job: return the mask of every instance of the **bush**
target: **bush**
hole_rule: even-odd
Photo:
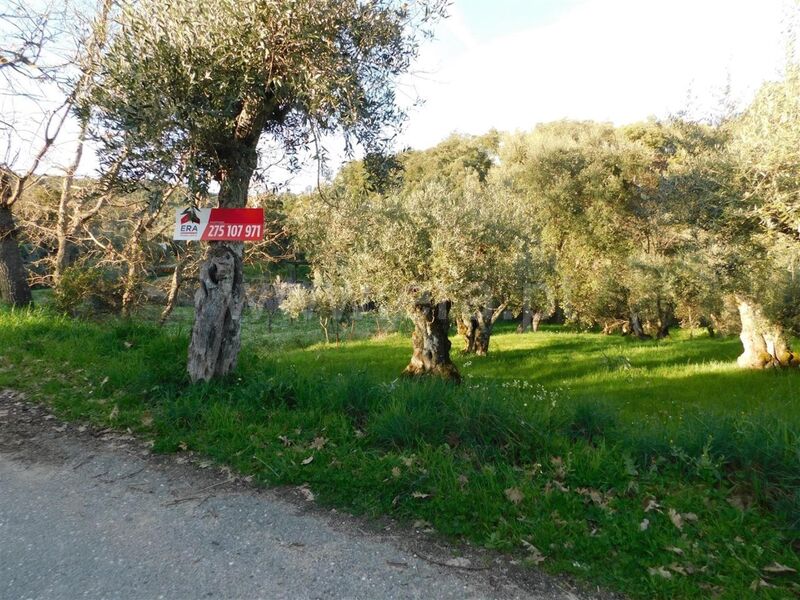
[[[122,288],[117,276],[113,273],[94,268],[80,267],[70,267],[65,270],[58,284],[54,287],[52,299],[53,305],[58,311],[75,316],[83,313],[100,311],[107,312],[118,312],[122,304]]]

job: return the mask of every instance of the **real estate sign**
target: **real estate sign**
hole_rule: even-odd
[[[208,208],[198,209],[191,207],[187,207],[176,212],[175,226],[173,239],[191,241],[262,241],[264,230],[264,213],[263,208]]]

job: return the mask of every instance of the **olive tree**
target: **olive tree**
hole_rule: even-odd
[[[490,306],[495,300],[497,273],[505,268],[504,254],[515,241],[502,226],[502,212],[474,174],[465,174],[459,190],[443,180],[429,181],[410,190],[398,189],[386,194],[357,194],[335,186],[299,200],[290,213],[290,227],[312,266],[329,276],[348,283],[362,302],[373,302],[388,311],[406,313],[414,324],[411,359],[405,371],[407,375],[434,375],[457,381],[460,376],[450,357],[451,342],[448,338],[452,310],[456,307],[468,315]],[[484,340],[487,349],[489,329]]]
[[[119,23],[108,52],[103,79],[93,100],[107,160],[118,157],[123,132],[130,148],[124,160],[124,173],[160,172],[164,165],[174,165],[173,178],[188,164],[198,185],[218,184],[219,207],[242,207],[247,204],[248,188],[258,165],[258,143],[267,137],[293,155],[312,146],[324,133],[343,132],[349,147],[358,142],[369,150],[379,147],[388,136],[386,128],[399,122],[403,115],[395,101],[394,84],[416,54],[422,24],[441,14],[444,4],[437,0],[402,3],[391,0],[257,0],[249,3],[236,0],[128,0],[123,2]],[[208,380],[234,369],[240,345],[240,321],[244,298],[242,270],[243,244],[235,242],[209,243],[195,300],[195,320],[189,352],[188,372],[192,380]]]
[[[782,80],[765,84],[752,103],[732,125],[731,151],[737,166],[739,200],[728,213],[730,218],[751,234],[748,243],[750,259],[736,278],[735,296],[742,324],[741,337],[744,351],[738,360],[740,367],[800,366],[800,354],[791,348],[786,331],[796,330],[800,311],[800,286],[797,275],[800,258],[800,183],[796,175],[800,170],[800,64],[790,63]]]

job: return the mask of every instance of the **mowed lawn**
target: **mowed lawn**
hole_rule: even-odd
[[[607,404],[631,419],[649,421],[686,417],[687,412],[779,414],[792,419],[800,416],[800,376],[792,372],[774,370],[752,371],[739,369],[735,360],[741,352],[741,344],[737,336],[710,338],[704,330],[693,333],[676,329],[666,340],[643,341],[622,336],[571,332],[559,326],[548,326],[536,333],[517,334],[510,325],[501,325],[492,337],[489,355],[484,357],[461,355],[461,338],[452,336],[453,358],[467,383],[491,382],[518,387],[522,382],[543,387],[571,402],[598,401]],[[409,335],[396,333],[375,339],[358,340],[337,345],[316,344],[305,348],[279,352],[267,351],[262,354],[279,363],[294,365],[298,371],[325,373],[333,375],[363,371],[387,381],[397,378],[407,363],[411,352]]]

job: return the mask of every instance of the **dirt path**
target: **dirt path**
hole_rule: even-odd
[[[226,472],[189,456],[153,456],[142,442],[128,436],[59,421],[39,406],[27,403],[19,394],[0,390],[0,597],[10,600],[20,598],[511,598],[564,599],[589,598],[562,582],[483,552],[460,549],[460,559],[453,560],[456,550],[432,540],[432,535],[406,530],[391,522],[369,523],[340,513],[320,509],[299,490],[267,491],[256,489]]]

